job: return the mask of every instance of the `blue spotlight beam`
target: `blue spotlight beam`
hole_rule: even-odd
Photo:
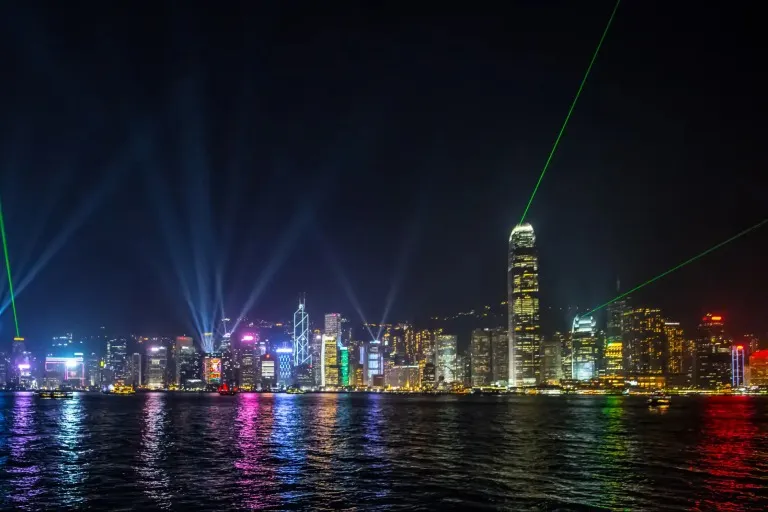
[[[74,214],[50,242],[40,255],[37,261],[22,279],[18,281],[15,290],[16,298],[32,283],[39,273],[68,241],[70,238],[85,221],[100,206],[103,201],[118,184],[123,174],[127,172],[135,162],[136,155],[143,153],[152,143],[154,135],[145,129],[139,136],[132,138],[130,144],[120,152],[107,168],[106,174],[108,178],[92,196],[81,203]],[[5,311],[11,302],[6,300],[0,307],[0,314]]]
[[[319,229],[316,232],[324,247],[326,256],[330,265],[340,282],[350,302],[358,314],[362,322],[372,339],[379,339],[373,335],[357,298],[348,279],[340,265],[338,260],[333,252],[331,245],[322,235]]]

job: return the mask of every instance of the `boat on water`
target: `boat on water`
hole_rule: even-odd
[[[222,383],[219,387],[218,389],[218,393],[223,396],[230,396],[234,395],[238,393],[238,388],[235,386],[230,386],[226,383]]]
[[[285,392],[289,394],[304,394],[305,392],[304,390],[297,388],[287,388]]]
[[[73,392],[66,390],[39,390],[35,392],[35,396],[39,398],[46,399],[73,399]]]
[[[663,407],[671,405],[671,397],[668,395],[660,391],[658,391],[651,394],[647,401],[648,405],[652,407]]]
[[[134,395],[135,391],[132,386],[122,385],[117,384],[111,391],[111,394],[120,395]]]

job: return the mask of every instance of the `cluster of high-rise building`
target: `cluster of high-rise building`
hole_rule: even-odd
[[[529,223],[514,227],[509,238],[507,278],[508,289],[506,326],[473,330],[467,351],[459,351],[457,336],[438,329],[419,329],[409,324],[362,325],[356,329],[338,313],[325,313],[321,328],[312,328],[304,296],[300,299],[291,324],[252,322],[240,317],[231,331],[226,317],[218,333],[202,333],[200,341],[191,337],[95,336],[76,338],[70,333],[54,336],[44,358],[39,359],[28,352],[24,338],[14,338],[9,354],[0,352],[0,386],[15,388],[104,388],[118,383],[146,389],[201,389],[226,383],[247,391],[294,387],[325,390],[376,388],[423,390],[467,388],[605,387],[692,388],[715,390],[753,385],[768,386],[768,351],[760,350],[758,337],[751,335],[732,337],[721,314],[706,314],[693,332],[685,332],[679,322],[671,320],[657,308],[634,304],[629,297],[607,305],[604,328],[593,315],[576,316],[569,329],[546,336],[541,333],[538,260],[535,232]],[[214,347],[205,354],[198,347]]]
[[[632,305],[629,298],[612,303],[606,308],[607,318],[605,329],[599,328],[596,317],[589,315],[575,317],[570,330],[556,333],[548,340],[542,335],[540,323],[538,263],[535,234],[531,224],[521,224],[512,229],[509,241],[508,260],[508,316],[506,328],[475,330],[472,335],[469,353],[470,369],[466,383],[476,386],[500,386],[516,388],[560,384],[621,386],[627,383],[648,387],[685,387],[709,390],[743,386],[747,384],[767,385],[761,372],[768,353],[759,351],[759,341],[756,336],[747,335],[735,340],[728,332],[722,315],[708,314],[702,319],[695,333],[686,334],[679,323],[664,316],[659,308]]]

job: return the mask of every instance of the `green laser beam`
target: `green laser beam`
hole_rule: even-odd
[[[588,316],[601,309],[658,280],[667,275],[697,260],[723,246],[737,239],[750,232],[755,230],[768,222],[768,217],[760,222],[748,228],[718,244],[689,259],[682,262],[662,273],[635,287],[628,291],[623,293],[612,299],[580,316]]]
[[[20,333],[19,328],[13,288],[9,257],[5,227],[4,221],[4,217],[2,213],[2,205],[0,201],[0,233],[2,237],[3,248],[7,273],[11,301],[16,333],[16,337],[20,337]]]
[[[546,173],[564,132],[578,100],[602,45],[615,16],[621,0],[617,1],[593,55],[575,96],[571,104],[567,114],[547,159],[532,193],[519,223],[522,224],[525,219],[545,174]]]

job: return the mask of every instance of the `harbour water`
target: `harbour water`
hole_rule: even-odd
[[[589,396],[437,396],[362,394],[243,394],[239,395],[150,393],[127,396],[76,394],[72,400],[41,400],[28,393],[0,393],[0,510],[242,510],[246,509],[333,510],[348,508],[384,510],[586,510],[601,509],[664,510],[768,510],[768,397],[675,397],[670,409],[650,409],[641,397]]]

